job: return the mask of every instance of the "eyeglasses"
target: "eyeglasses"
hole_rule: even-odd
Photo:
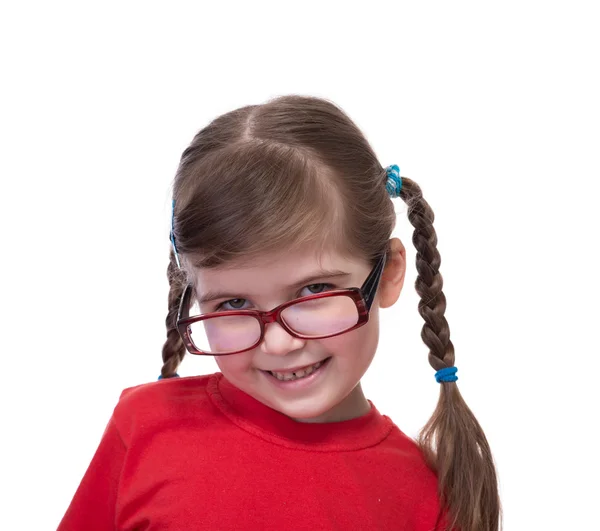
[[[383,253],[363,284],[362,288],[337,289],[292,300],[278,306],[270,311],[247,310],[214,312],[189,317],[189,306],[193,287],[190,283],[184,291],[177,315],[177,329],[189,353],[196,355],[222,356],[244,352],[255,348],[263,341],[266,324],[278,322],[291,336],[302,339],[321,339],[339,335],[363,326],[369,319],[369,312],[379,284],[386,261],[386,253]]]

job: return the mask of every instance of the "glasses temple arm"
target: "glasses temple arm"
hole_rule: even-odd
[[[367,310],[370,310],[375,294],[377,290],[386,261],[387,251],[381,255],[381,256],[375,267],[371,273],[367,278],[363,286],[363,292],[366,303]]]
[[[177,316],[177,323],[180,319],[188,317],[189,307],[189,302],[192,290],[192,285],[188,284],[184,290],[180,303]]]

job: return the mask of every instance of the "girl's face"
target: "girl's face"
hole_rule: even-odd
[[[332,422],[354,418],[366,414],[370,407],[362,392],[360,380],[373,360],[379,337],[379,308],[381,285],[371,307],[369,321],[361,327],[347,333],[324,339],[308,340],[292,337],[276,322],[266,325],[263,342],[255,349],[237,354],[214,357],[225,378],[238,388],[262,403],[296,420],[303,422]],[[336,270],[344,274],[329,276],[321,274],[316,255],[310,252],[299,252],[291,254],[287,252],[271,256],[261,262],[234,269],[209,269],[197,270],[197,294],[200,299],[209,291],[236,295],[215,299],[200,306],[201,313],[226,310],[255,309],[266,311],[292,299],[334,289],[362,286],[372,267],[368,262],[347,259],[337,254],[324,255],[321,262],[324,270]],[[311,365],[331,357],[314,382],[302,389],[281,389],[264,371],[275,369],[286,369]],[[308,277],[312,278],[298,288],[289,287]]]

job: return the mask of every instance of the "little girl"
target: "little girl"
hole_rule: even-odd
[[[125,530],[316,530],[497,531],[501,512],[494,464],[486,436],[457,389],[454,348],[449,336],[433,213],[414,180],[400,178],[398,165],[382,168],[368,142],[348,116],[332,102],[314,97],[285,96],[225,113],[198,132],[182,156],[173,187],[172,247],[168,272],[170,288],[161,380],[123,390],[96,452],[58,528],[62,531]],[[379,332],[379,311],[396,303],[404,282],[406,255],[400,239],[390,237],[397,221],[392,200],[398,196],[407,204],[417,255],[419,311],[426,323],[421,334],[440,389],[439,404],[415,442],[365,398],[360,381],[375,356]],[[220,373],[178,379],[176,371],[186,353],[215,356]]]

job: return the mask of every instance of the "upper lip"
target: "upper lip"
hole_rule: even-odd
[[[282,373],[289,372],[294,372],[311,366],[321,362],[325,361],[326,357],[325,359],[306,365],[294,367],[295,368],[275,369],[269,369],[266,371],[271,372],[278,372]]]

